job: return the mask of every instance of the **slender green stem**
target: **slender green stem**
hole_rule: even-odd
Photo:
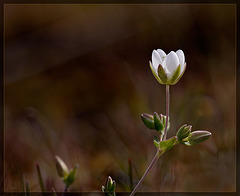
[[[169,113],[170,103],[170,94],[169,85],[166,85],[166,119],[165,128],[163,140],[166,140],[167,136],[167,129],[169,117]]]
[[[65,185],[65,189],[63,193],[63,196],[65,196],[65,193],[68,192],[69,192],[69,188],[66,186]]]
[[[133,191],[133,185],[132,170],[132,163],[130,157],[128,160],[129,169],[128,167],[129,182],[129,185],[130,191]]]
[[[161,150],[159,149],[158,149],[156,154],[150,164],[147,169],[138,183],[135,187],[133,191],[131,192],[130,196],[133,196],[143,181],[146,176],[149,172],[158,159],[162,154]]]
[[[37,163],[36,165],[38,177],[38,181],[42,192],[46,191],[45,190],[42,176],[39,164]]]
[[[29,183],[30,182],[26,181],[26,190],[25,194],[26,196],[30,196],[30,192]]]
[[[163,153],[159,147],[155,156],[148,167],[144,174],[134,189],[131,193],[130,196],[133,196],[143,181],[144,179],[158,159]],[[167,134],[167,129],[169,117],[170,99],[170,94],[169,85],[166,85],[166,120],[164,133],[163,138],[161,135],[160,137],[160,141],[165,140],[166,140]]]

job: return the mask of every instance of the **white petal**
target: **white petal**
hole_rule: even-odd
[[[155,69],[156,71],[158,68],[159,64],[163,63],[162,62],[162,60],[159,54],[156,50],[153,50],[152,55],[152,62],[153,66]]]
[[[164,59],[162,63],[162,67],[164,70],[168,78],[170,75],[170,74],[166,66],[166,60]]]
[[[149,61],[151,67],[153,71],[154,71],[157,76],[158,76],[158,74],[157,70],[153,65],[151,61]]]
[[[166,57],[165,59],[166,67],[170,75],[170,77],[179,65],[180,64],[177,54],[175,52],[171,51]]]
[[[162,60],[163,59],[166,57],[166,53],[161,49],[158,49],[157,51],[159,54]]]
[[[177,50],[176,53],[179,59],[179,60],[181,67],[181,74],[184,69],[185,60],[185,56],[182,50]]]

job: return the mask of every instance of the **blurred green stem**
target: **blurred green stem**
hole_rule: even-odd
[[[130,195],[131,196],[133,196],[143,181],[146,176],[149,172],[158,159],[163,153],[160,148],[160,146],[157,150],[157,152],[155,156],[148,167],[144,174],[134,189]],[[170,99],[170,94],[169,85],[166,85],[166,120],[164,134],[162,139],[162,136],[160,136],[160,141],[165,140],[166,140],[167,136],[167,129],[169,116],[169,112],[170,104],[169,105]]]
[[[170,94],[169,85],[166,85],[166,118],[165,129],[164,133],[163,140],[166,140],[167,134],[167,128],[168,124],[169,114],[170,102],[169,104],[170,100]]]
[[[130,191],[133,191],[133,184],[132,171],[132,163],[130,157],[128,160],[129,168],[128,169],[129,181],[129,185]]]
[[[46,191],[45,190],[43,181],[41,172],[39,164],[37,163],[36,165],[38,177],[38,181],[42,192]]]
[[[135,187],[133,191],[131,192],[130,196],[133,196],[143,181],[146,176],[149,172],[160,156],[163,154],[161,150],[160,149],[159,147],[157,151],[157,152],[150,164],[142,177],[138,183]]]

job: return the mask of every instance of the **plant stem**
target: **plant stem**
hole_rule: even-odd
[[[39,164],[37,163],[36,165],[38,177],[38,181],[40,186],[41,191],[44,192],[45,190],[42,176]]]
[[[143,181],[146,176],[149,172],[158,159],[162,154],[160,149],[158,149],[156,154],[150,164],[142,177],[138,183],[135,187],[133,191],[131,192],[130,196],[133,196]]]
[[[63,193],[63,196],[65,196],[65,193],[69,191],[69,189],[66,185],[65,188],[65,189]]]
[[[128,167],[129,182],[129,185],[130,191],[133,191],[133,185],[132,170],[132,163],[130,157],[128,160],[129,169]]]
[[[169,115],[170,101],[170,94],[169,85],[166,85],[166,119],[165,128],[163,140],[166,140],[167,134],[167,130]]]
[[[134,189],[131,193],[130,196],[133,196],[143,181],[146,176],[149,172],[150,170],[156,162],[161,155],[163,154],[160,148],[159,147],[155,156],[148,167],[144,174]],[[165,140],[166,140],[167,134],[167,129],[169,116],[170,100],[170,94],[169,85],[166,85],[166,120],[164,134],[162,139],[162,136],[160,136],[160,141]]]

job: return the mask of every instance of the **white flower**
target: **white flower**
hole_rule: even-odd
[[[177,50],[176,52],[172,51],[168,54],[166,56],[166,53],[161,49],[157,49],[159,50],[153,50],[152,55],[152,63],[150,60],[150,67],[153,73],[153,74],[158,81],[158,82],[162,84],[173,85],[177,83],[179,81],[183,74],[186,68],[185,56],[182,50]]]

